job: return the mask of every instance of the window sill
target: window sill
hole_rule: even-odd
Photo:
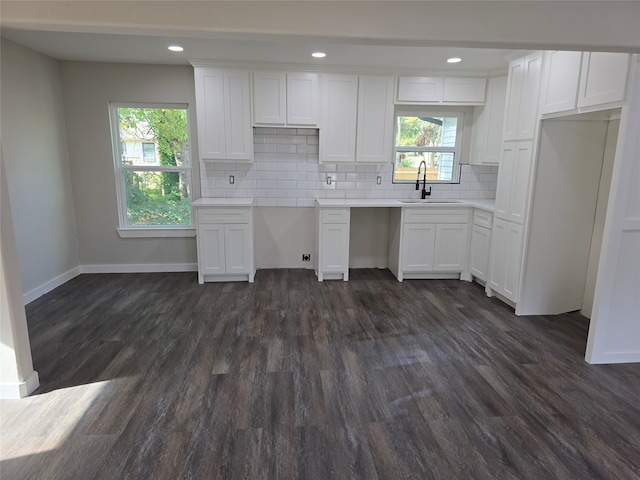
[[[196,230],[192,227],[184,227],[182,228],[118,228],[117,231],[121,238],[175,238],[196,237]]]

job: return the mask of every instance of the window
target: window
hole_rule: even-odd
[[[415,182],[418,177],[418,171],[422,161],[426,166],[427,183],[459,183],[459,156],[463,114],[459,113],[440,114],[435,112],[422,112],[420,113],[397,113],[396,118],[395,157],[393,179],[394,183]],[[423,167],[420,177],[422,178],[425,168]]]
[[[143,159],[144,163],[152,163],[150,164],[156,163],[155,144],[153,143],[142,143],[142,147]]]
[[[189,146],[189,134],[186,106],[165,105],[161,106],[119,105],[111,104],[112,136],[119,209],[120,229],[147,229],[191,227],[191,164]]]

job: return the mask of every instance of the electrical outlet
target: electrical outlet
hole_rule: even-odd
[[[302,261],[305,262],[309,262],[311,257],[311,255],[309,254],[302,254]]]

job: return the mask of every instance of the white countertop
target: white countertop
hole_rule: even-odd
[[[254,202],[254,198],[201,198],[191,203],[193,207],[205,207],[244,206],[252,206]]]
[[[410,199],[403,200],[397,199],[316,199],[317,206],[324,207],[383,207],[432,208],[452,208],[469,207],[482,209],[493,213],[495,209],[495,199],[459,199],[451,200],[452,203],[442,203],[447,199],[434,199],[423,201],[418,200],[414,202]]]

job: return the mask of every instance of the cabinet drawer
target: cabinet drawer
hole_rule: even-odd
[[[349,209],[323,209],[321,217],[322,219],[322,223],[349,223]]]
[[[491,229],[493,221],[493,213],[480,210],[475,210],[473,220],[474,225],[476,225]]]
[[[226,224],[234,224],[249,223],[250,211],[246,208],[216,208],[214,209],[199,209],[197,212],[198,223],[207,224],[217,223]]]
[[[404,223],[467,223],[469,219],[469,210],[443,209],[434,209],[426,207],[428,208],[404,208]]]

